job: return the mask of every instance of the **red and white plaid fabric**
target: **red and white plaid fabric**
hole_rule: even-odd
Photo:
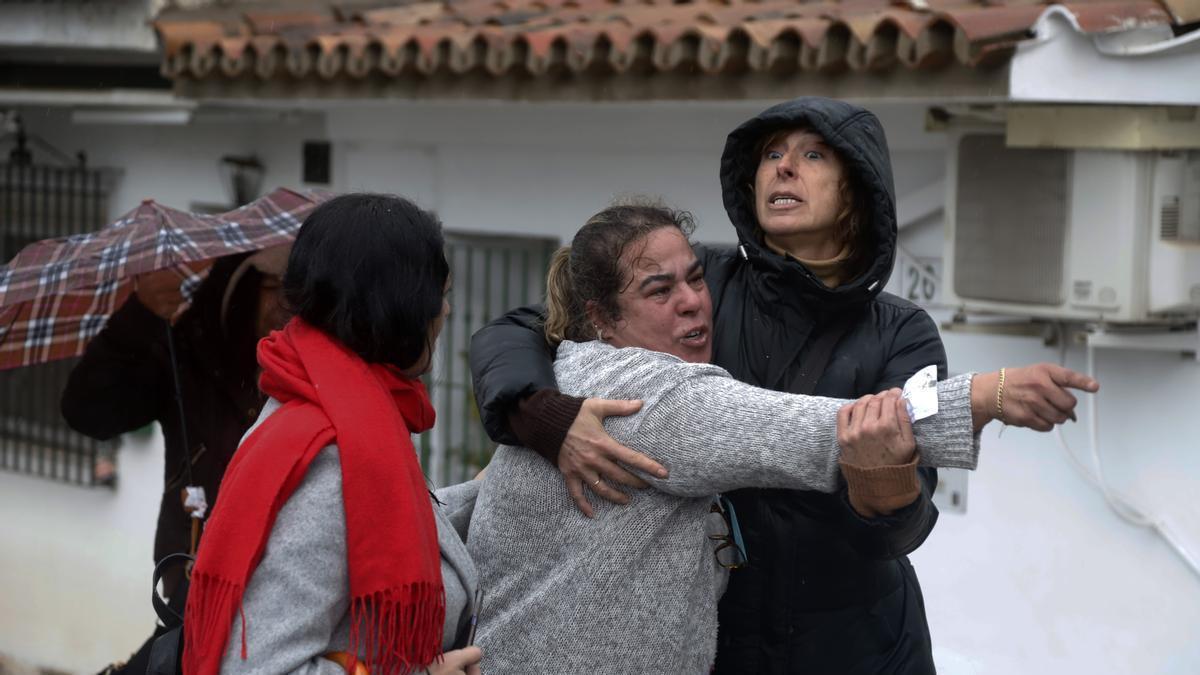
[[[205,277],[185,264],[281,245],[292,241],[303,220],[317,205],[334,195],[324,191],[295,191],[282,188],[230,212],[214,215],[197,214],[173,209],[149,200],[97,232],[46,240],[29,245],[0,270],[0,370],[36,364],[82,354],[88,341],[101,331],[109,317],[132,293],[134,276],[173,266],[185,277],[181,289],[187,299]]]

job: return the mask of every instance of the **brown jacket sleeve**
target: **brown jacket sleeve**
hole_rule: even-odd
[[[862,516],[870,518],[889,514],[914,502],[920,496],[921,486],[917,470],[919,459],[919,453],[915,453],[909,463],[901,465],[866,468],[839,461],[842,473],[847,483],[849,501],[854,510]]]
[[[561,446],[585,399],[566,395],[554,389],[544,388],[521,400],[508,419],[510,430],[523,445],[533,450],[556,466]]]

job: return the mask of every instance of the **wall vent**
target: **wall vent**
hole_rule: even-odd
[[[1167,195],[1163,197],[1160,209],[1160,237],[1162,240],[1173,241],[1178,240],[1180,234],[1179,230],[1181,214],[1180,198],[1176,195]]]
[[[960,140],[956,195],[957,199],[954,291],[959,297],[995,301],[1055,305],[1063,302],[1063,268],[1068,202],[1068,152],[1060,150],[1007,148],[1001,135],[965,135]]]

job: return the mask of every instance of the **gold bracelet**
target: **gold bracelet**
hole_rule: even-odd
[[[1003,399],[1005,380],[1005,368],[1002,367],[999,371],[999,377],[996,395],[996,416],[999,421],[1004,422],[1003,413]]]

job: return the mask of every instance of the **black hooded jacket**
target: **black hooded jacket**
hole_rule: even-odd
[[[723,200],[741,245],[731,250],[698,249],[714,304],[714,362],[742,381],[776,390],[791,391],[808,349],[823,331],[840,322],[847,326],[812,394],[852,399],[901,385],[920,368],[936,363],[940,379],[946,376],[946,356],[935,324],[923,309],[882,291],[894,265],[897,233],[893,179],[885,135],[877,117],[862,108],[830,99],[800,98],[770,108],[731,132],[720,164]],[[921,593],[906,556],[924,541],[939,515],[930,498],[936,483],[936,471],[922,469],[922,495],[912,504],[881,518],[863,519],[850,507],[844,487],[836,494],[751,488],[730,493],[745,539],[751,565],[735,571],[721,603],[717,673],[822,673],[931,672],[933,667]],[[836,288],[827,288],[798,261],[775,253],[762,244],[750,191],[758,161],[757,147],[765,133],[798,127],[812,129],[837,151],[871,215],[864,225],[870,253],[859,275]],[[552,365],[540,334],[532,330],[536,309],[516,311],[483,329],[471,343],[471,364],[483,421],[494,440],[515,442],[506,426],[507,415],[517,399],[554,384]]]
[[[940,378],[946,378],[946,357],[935,323],[923,310],[882,290],[894,266],[897,234],[894,187],[886,137],[878,119],[871,112],[844,102],[803,97],[770,108],[730,133],[721,161],[722,199],[740,240],[738,250],[710,253],[703,259],[714,300],[714,361],[742,381],[773,389],[789,390],[814,339],[841,320],[850,324],[811,393],[850,399],[900,386],[921,367],[936,363]],[[930,499],[937,480],[934,469],[922,469],[922,495],[912,504],[883,518],[863,519],[849,505],[844,487],[837,494],[748,488],[728,495],[738,511],[752,564],[732,575],[721,605],[718,672],[929,672],[933,670],[922,598],[906,554],[916,549],[931,531],[939,514]],[[827,288],[798,261],[780,255],[763,246],[748,185],[753,184],[759,143],[768,132],[797,127],[812,129],[836,150],[871,216],[863,221],[872,254],[859,275],[834,289]]]

